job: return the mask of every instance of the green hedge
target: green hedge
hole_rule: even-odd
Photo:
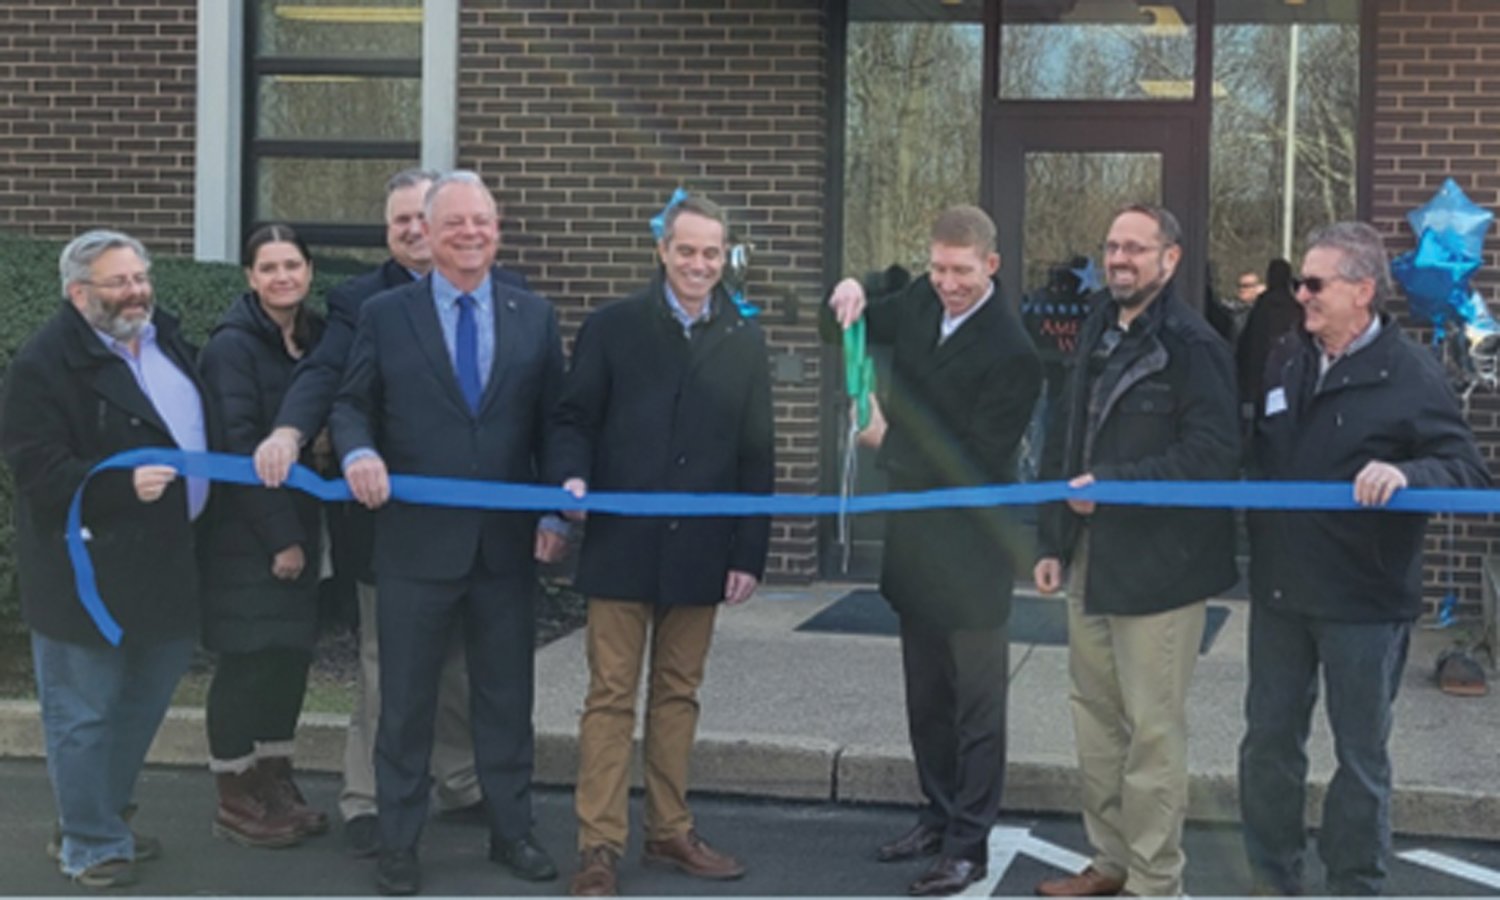
[[[0,373],[7,372],[11,358],[28,337],[54,312],[62,294],[58,280],[58,259],[63,242],[38,241],[0,232]],[[243,271],[235,264],[198,263],[189,259],[157,257],[153,259],[152,274],[158,306],[181,318],[192,341],[200,344],[221,313],[246,287]],[[14,488],[9,467],[0,466],[0,629],[19,629],[19,599],[13,553],[13,517],[11,507]],[[322,298],[328,288],[353,274],[368,269],[370,264],[350,259],[317,259],[313,292],[315,308],[322,309]]]

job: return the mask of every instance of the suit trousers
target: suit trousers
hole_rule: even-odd
[[[532,824],[530,788],[534,761],[533,700],[534,696],[535,578],[531,572],[499,575],[486,572],[476,560],[475,571],[458,579],[423,580],[381,575],[378,582],[377,613],[380,635],[380,672],[381,712],[376,742],[376,795],[382,846],[389,851],[415,848],[427,817],[431,779],[429,775],[442,672],[456,627],[461,629],[465,648],[475,766],[493,838],[512,841],[529,834]]]
[[[603,845],[622,855],[628,831],[628,797],[636,705],[642,666],[650,653],[644,736],[645,829],[647,840],[667,840],[689,831],[694,825],[686,800],[690,756],[699,716],[698,689],[703,679],[717,606],[657,606],[650,603],[591,598],[588,604],[587,644],[590,684],[580,724],[578,777],[575,795],[580,850]]]
[[[376,812],[375,741],[380,719],[379,648],[376,590],[373,584],[358,582],[357,586],[359,629],[359,666],[356,679],[356,702],[349,719],[344,754],[343,785],[339,800],[340,814],[345,821]],[[469,718],[469,687],[463,640],[455,633],[443,665],[438,688],[437,714],[430,773],[435,783],[433,800],[439,812],[461,809],[480,802],[481,794],[475,769]]]
[[[1107,875],[1126,878],[1125,890],[1138,895],[1181,895],[1185,859],[1181,844],[1188,797],[1186,698],[1206,622],[1206,601],[1147,615],[1091,615],[1083,611],[1088,552],[1086,533],[1073,556],[1067,592],[1071,703],[1081,775],[1084,824],[1095,854],[1092,865]]]
[[[939,629],[908,614],[900,618],[900,635],[909,733],[920,786],[927,804],[918,817],[923,824],[943,831],[942,855],[986,863],[988,856],[988,837],[998,815],[1005,775],[1008,674],[1008,627],[954,630]]]

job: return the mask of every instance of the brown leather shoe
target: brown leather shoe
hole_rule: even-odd
[[[908,893],[912,896],[949,896],[959,893],[971,884],[987,877],[987,864],[957,857],[941,857],[920,877],[909,886]]]
[[[876,859],[881,862],[891,862],[938,854],[941,847],[943,832],[938,829],[920,822],[908,832],[893,840],[881,845],[876,852]]]
[[[694,829],[666,841],[646,841],[642,860],[647,865],[672,867],[692,876],[712,880],[734,880],[742,877],[746,872],[746,867],[732,856],[714,849]]]
[[[1043,881],[1036,886],[1036,893],[1041,896],[1062,897],[1107,896],[1118,895],[1124,887],[1126,879],[1120,876],[1110,876],[1090,866],[1079,873],[1068,877]]]
[[[618,853],[606,846],[600,845],[587,848],[580,853],[579,870],[570,882],[569,892],[570,896],[599,896],[606,897],[618,895],[617,865],[618,861]]]

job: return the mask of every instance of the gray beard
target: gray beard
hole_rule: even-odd
[[[127,342],[136,340],[150,322],[154,311],[154,305],[145,317],[138,319],[126,319],[110,311],[100,302],[90,300],[87,318],[91,326],[118,341]]]

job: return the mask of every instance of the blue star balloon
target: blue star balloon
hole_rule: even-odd
[[[653,217],[650,221],[650,227],[655,238],[658,242],[663,238],[667,213],[674,207],[688,197],[688,193],[683,188],[678,187],[671,196],[669,200],[660,213]]]
[[[1494,218],[1493,213],[1473,203],[1453,179],[1449,177],[1431,200],[1407,214],[1407,219],[1415,235],[1420,237],[1429,231],[1448,232],[1456,237],[1467,254],[1477,259],[1481,256],[1483,241]]]

